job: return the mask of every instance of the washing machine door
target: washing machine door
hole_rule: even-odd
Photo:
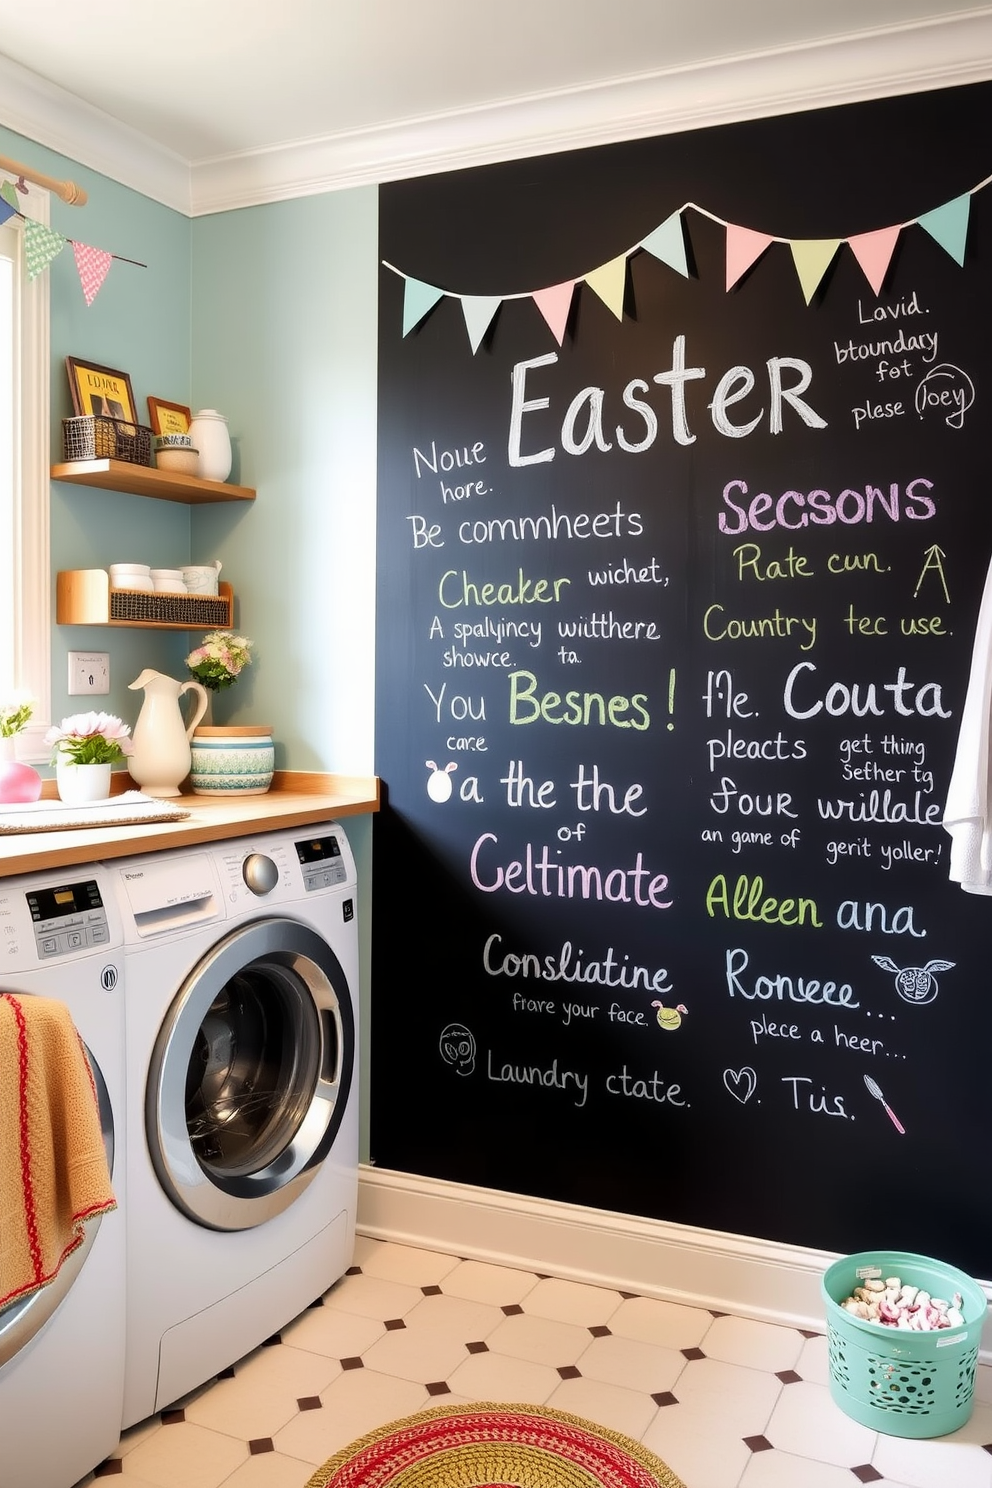
[[[86,1261],[102,1222],[102,1216],[97,1216],[84,1223],[82,1241],[64,1261],[53,1280],[46,1286],[0,1309],[0,1368],[23,1349],[40,1331],[70,1292]],[[115,1142],[112,1106],[103,1072],[85,1044],[97,1094],[102,1132],[109,1170],[113,1175]]]
[[[355,1031],[351,994],[341,967],[329,944],[311,929],[287,918],[270,918],[241,926],[218,943],[184,981],[161,1027],[152,1058],[146,1093],[146,1132],[155,1173],[172,1202],[192,1220],[218,1230],[243,1230],[261,1224],[289,1207],[313,1179],[330,1150],[344,1114],[353,1075]]]

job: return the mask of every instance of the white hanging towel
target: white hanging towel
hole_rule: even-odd
[[[992,894],[992,822],[989,817],[992,794],[990,743],[990,711],[992,707],[992,566],[990,562],[978,618],[968,686],[961,722],[956,752],[943,818],[943,825],[951,837],[949,877],[969,893]]]

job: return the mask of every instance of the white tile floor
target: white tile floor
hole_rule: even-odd
[[[980,1367],[973,1414],[966,1427],[940,1440],[916,1441],[878,1434],[853,1422],[830,1401],[824,1336],[421,1250],[359,1238],[352,1271],[278,1336],[172,1409],[126,1432],[117,1452],[84,1482],[114,1476],[124,1488],[302,1488],[315,1468],[357,1435],[431,1405],[479,1400],[538,1403],[570,1411],[644,1442],[693,1488],[853,1488],[860,1483],[885,1488],[992,1488],[992,1367]]]

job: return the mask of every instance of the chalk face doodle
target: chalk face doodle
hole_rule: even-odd
[[[948,427],[959,430],[963,427],[965,414],[975,401],[974,383],[965,371],[951,364],[943,363],[931,368],[917,385],[914,400],[916,410],[921,419],[930,414],[935,413],[942,418]]]
[[[446,1026],[439,1038],[439,1051],[445,1063],[455,1068],[459,1075],[468,1075],[474,1072],[476,1053],[476,1041],[470,1030],[458,1023],[453,1023]]]
[[[931,960],[923,967],[899,968],[889,957],[874,955],[871,959],[881,968],[894,974],[896,978],[895,985],[900,997],[906,1002],[917,1005],[922,1005],[932,1001],[937,997],[938,985],[933,973],[952,969],[956,963],[938,959]]]

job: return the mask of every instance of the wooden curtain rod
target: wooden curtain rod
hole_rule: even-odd
[[[0,156],[0,169],[7,171],[22,179],[30,181],[52,192],[68,205],[85,205],[88,199],[86,191],[71,181],[60,181],[35,171],[26,166],[4,156]]]

